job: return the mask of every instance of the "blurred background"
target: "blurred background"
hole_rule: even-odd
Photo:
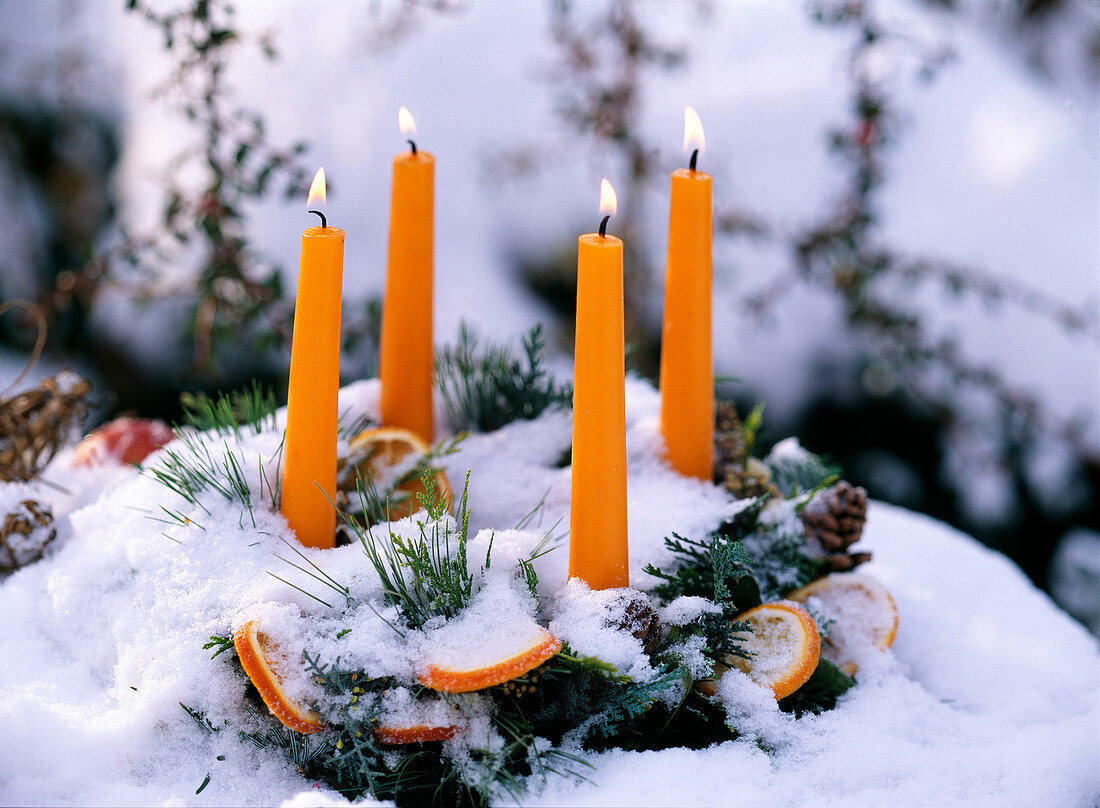
[[[181,391],[232,389],[257,379],[284,394],[300,232],[315,221],[305,213],[305,190],[318,165],[328,172],[330,222],[345,229],[345,380],[374,374],[385,261],[391,157],[405,148],[396,109],[407,105],[417,119],[419,145],[437,156],[436,342],[453,343],[464,320],[486,339],[515,343],[537,321],[550,333],[557,369],[570,373],[576,236],[596,227],[599,179],[607,175],[618,190],[621,211],[609,228],[627,242],[628,367],[654,379],[659,353],[669,172],[682,164],[683,107],[692,104],[703,119],[707,145],[699,166],[715,176],[715,354],[720,393],[744,409],[766,402],[764,446],[790,434],[836,462],[873,496],[942,518],[1012,557],[1033,580],[1096,632],[1100,623],[1100,3],[1084,0],[826,0],[765,2],[704,0],[366,0],[356,3],[248,0],[0,0],[0,299],[28,301],[45,321],[45,350],[26,384],[68,365],[92,379],[100,393],[99,420],[124,411],[173,420]],[[37,317],[14,306],[0,318],[0,384],[6,397],[40,336]]]

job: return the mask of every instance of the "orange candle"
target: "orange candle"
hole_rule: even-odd
[[[379,373],[381,384],[381,423],[409,428],[430,443],[434,436],[432,397],[433,369],[433,252],[434,226],[434,156],[417,149],[414,141],[410,139],[410,151],[395,156],[393,166],[387,276],[382,310]],[[415,124],[407,108],[400,107],[399,121],[403,134],[415,135]]]
[[[281,510],[300,542],[309,547],[333,548],[335,539],[336,456],[339,376],[342,274],[344,231],[327,225],[324,214],[312,210],[321,217],[321,226],[310,227],[303,232],[293,330],[281,491]],[[325,179],[323,168],[317,172],[310,190],[309,205],[325,202]]]
[[[714,393],[712,354],[712,177],[696,169],[696,159],[704,144],[702,125],[694,110],[688,106],[685,111],[685,151],[694,148],[689,169],[678,169],[672,173],[663,329],[660,368],[661,413],[660,422],[670,463],[680,474],[710,481],[713,473]]]
[[[615,210],[615,193],[606,179],[601,183],[601,213],[606,213],[599,233],[580,236],[578,258],[573,425],[569,575],[584,579],[594,590],[629,586],[628,556],[624,372],[623,243],[617,237],[604,235],[607,222]]]

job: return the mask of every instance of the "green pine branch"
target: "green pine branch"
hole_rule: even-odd
[[[242,428],[247,427],[257,436],[266,430],[274,431],[276,427],[275,414],[278,405],[273,390],[265,390],[254,380],[250,388],[232,392],[212,398],[204,393],[196,394],[185,392],[180,395],[180,402],[184,415],[184,426],[189,426],[203,432],[215,431],[226,437],[230,435],[240,438]]]
[[[437,358],[435,374],[437,386],[443,398],[450,422],[455,429],[472,429],[483,432],[493,431],[517,419],[534,419],[547,409],[555,406],[566,407],[571,404],[572,392],[570,386],[558,384],[544,367],[542,355],[545,346],[541,325],[537,325],[523,338],[521,359],[515,358],[507,346],[490,344],[482,348],[466,324],[461,324],[457,345],[447,346]]]

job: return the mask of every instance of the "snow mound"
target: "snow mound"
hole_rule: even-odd
[[[202,645],[257,617],[280,645],[308,647],[322,666],[338,660],[374,676],[413,682],[426,642],[465,660],[470,653],[497,656],[488,628],[507,623],[506,641],[526,643],[528,629],[545,624],[577,654],[597,655],[639,680],[650,674],[640,641],[622,621],[627,603],[617,594],[566,583],[565,542],[536,559],[544,615],[515,574],[515,560],[532,557],[546,535],[565,537],[568,523],[569,468],[558,465],[569,438],[568,414],[552,412],[468,439],[446,465],[453,480],[470,475],[470,571],[482,588],[467,617],[452,622],[461,639],[447,642],[434,624],[401,638],[387,624],[396,618],[360,545],[322,551],[296,547],[284,520],[259,496],[277,461],[277,433],[204,440],[211,450],[235,453],[256,496],[250,512],[207,490],[190,503],[135,469],[70,470],[66,454],[55,459],[46,475],[73,492],[67,496],[46,485],[0,487],[0,503],[34,494],[54,510],[59,534],[44,558],[0,582],[0,804],[339,805],[342,798],[300,777],[281,751],[240,742],[236,730],[262,731],[267,719],[247,712],[244,677]],[[1095,639],[1055,607],[1008,560],[931,519],[875,503],[862,541],[875,557],[864,569],[891,590],[901,618],[894,649],[862,659],[857,683],[829,713],[797,719],[777,710],[774,699],[736,670],[723,677],[717,694],[741,737],[710,749],[589,754],[588,782],[557,777],[528,783],[527,805],[790,805],[1093,806],[1100,797],[1095,751],[1100,743],[1100,657]],[[679,477],[660,461],[653,435],[658,400],[652,388],[632,380],[627,387],[631,574],[636,586],[651,584],[640,568],[669,562],[661,539],[673,531],[690,538],[704,537],[736,508],[715,487]],[[409,691],[396,688],[386,695],[390,707],[410,721],[444,721],[449,713],[444,701],[414,707]],[[376,410],[377,386],[365,382],[343,391],[342,405],[353,417]],[[698,598],[683,598],[662,609],[665,622],[685,624],[708,609]],[[325,578],[354,590],[358,599],[337,621],[332,616],[343,595],[322,583]],[[406,518],[384,528],[414,538],[419,527]],[[468,732],[487,733],[488,715],[473,715]],[[684,657],[702,665],[699,649],[684,645]],[[181,705],[206,717],[202,726]]]

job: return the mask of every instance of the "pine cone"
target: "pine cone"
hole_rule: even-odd
[[[715,409],[714,466],[713,479],[716,484],[724,484],[728,473],[735,467],[739,468],[743,466],[744,444],[742,426],[733,401],[718,401]]]
[[[628,590],[622,594],[622,602],[615,604],[609,617],[608,624],[620,630],[629,631],[634,637],[642,642],[644,652],[649,656],[653,653],[662,637],[658,614],[645,594],[637,590]]]
[[[754,458],[747,457],[743,426],[732,401],[719,401],[716,406],[715,417],[715,444],[713,481],[724,487],[737,498],[742,499],[756,497],[768,491],[778,494],[770,482],[770,474],[765,466]]]
[[[28,499],[23,501],[10,513],[6,516],[0,529],[0,572],[12,572],[41,558],[47,546],[56,536],[52,513],[35,500]]]
[[[866,520],[867,506],[867,492],[861,487],[855,487],[844,480],[828,489],[819,492],[801,512],[805,535],[819,543],[825,556],[824,572],[849,570],[871,559],[871,554],[866,552],[850,553],[847,549],[859,540]]]

